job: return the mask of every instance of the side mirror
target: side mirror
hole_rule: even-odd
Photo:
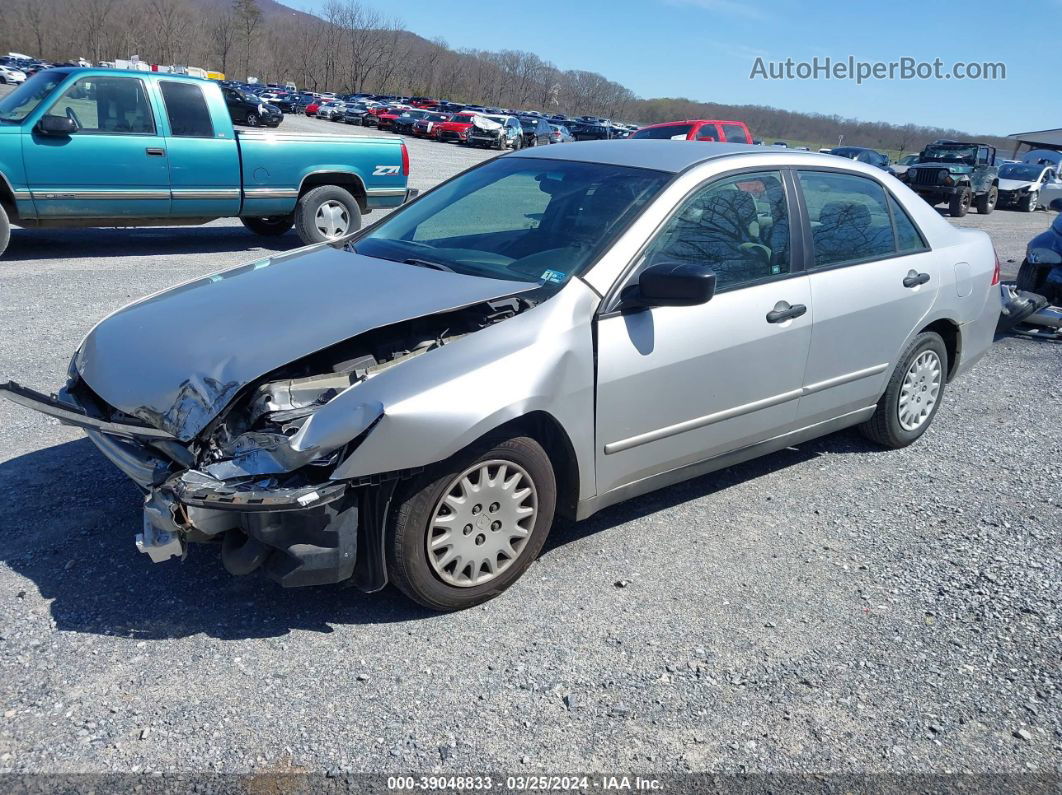
[[[1062,255],[1052,249],[1042,248],[1033,248],[1028,251],[1027,258],[1030,262],[1038,264],[1057,265],[1062,264]]]
[[[1062,212],[1062,197],[1052,200],[1049,205],[1049,208],[1056,211]]]
[[[716,284],[716,276],[713,270],[707,266],[684,263],[662,263],[648,268],[641,273],[636,289],[630,297],[630,305],[647,307],[662,306],[692,306],[707,303],[714,295]]]
[[[58,116],[46,115],[39,121],[38,128],[42,134],[47,135],[60,136],[74,134],[77,130],[77,126],[71,118],[64,116]]]

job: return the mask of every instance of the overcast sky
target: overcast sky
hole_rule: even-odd
[[[452,48],[527,49],[565,69],[579,68],[599,72],[645,97],[684,96],[698,100],[769,105],[787,109],[898,123],[910,122],[999,135],[1062,125],[1050,85],[1062,14],[1062,1],[1050,0],[1011,4],[1014,22],[1006,22],[1006,5],[971,0],[959,3],[900,1],[882,4],[852,0],[763,0],[757,3],[738,0],[570,0],[558,3],[455,3],[444,0],[378,0],[367,4],[398,17],[407,29],[428,38],[443,38]],[[890,62],[907,56],[926,63],[941,58],[945,72],[957,61],[1004,62],[1006,80],[876,80],[862,84],[838,79],[768,81],[749,77],[758,56],[767,61],[810,61],[815,57]],[[324,0],[287,0],[289,5],[311,11],[324,6]]]

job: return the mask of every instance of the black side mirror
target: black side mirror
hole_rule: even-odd
[[[708,266],[685,263],[662,263],[648,268],[641,273],[636,290],[630,297],[630,305],[650,307],[659,306],[687,306],[700,305],[709,301],[714,295],[716,284],[716,274]]]
[[[47,135],[60,136],[74,134],[77,130],[77,126],[71,118],[64,116],[57,116],[47,115],[42,118],[38,126],[40,133]]]

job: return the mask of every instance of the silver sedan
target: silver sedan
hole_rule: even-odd
[[[887,449],[910,445],[929,428],[950,383],[988,350],[999,314],[998,263],[985,233],[951,226],[905,186],[873,167],[824,155],[738,145],[641,140],[534,148],[484,162],[340,243],[306,248],[188,283],[125,307],[99,323],[76,351],[65,388],[54,398],[12,383],[0,388],[10,399],[83,428],[99,449],[138,484],[147,496],[137,545],[156,562],[185,555],[189,542],[221,541],[223,564],[235,575],[260,570],[287,586],[353,581],[364,590],[379,590],[389,581],[423,605],[442,610],[470,607],[500,594],[532,564],[557,517],[580,520],[613,503],[851,426]]]

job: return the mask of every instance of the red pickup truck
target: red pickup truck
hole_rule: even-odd
[[[640,128],[629,136],[630,139],[662,139],[753,144],[753,139],[745,122],[727,120],[711,120],[697,119],[660,123]]]

